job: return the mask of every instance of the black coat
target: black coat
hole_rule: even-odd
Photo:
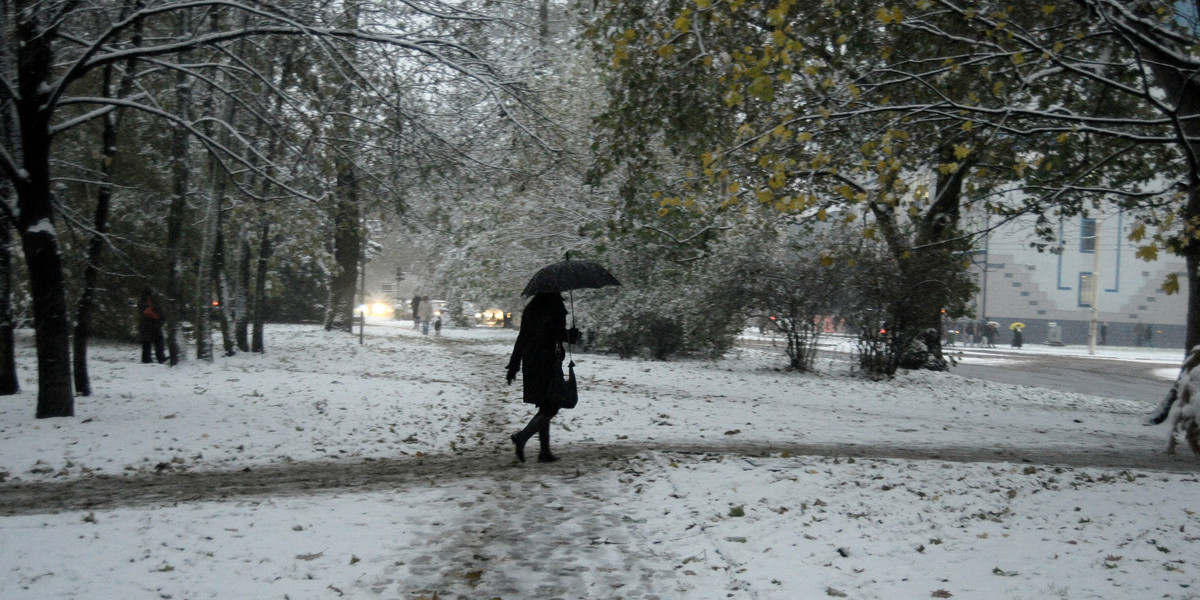
[[[541,406],[546,398],[548,387],[556,376],[560,381],[563,377],[562,364],[564,353],[562,344],[568,341],[566,322],[567,311],[560,294],[538,294],[528,303],[523,312],[521,325],[508,366],[510,380],[519,369],[523,374],[523,402]]]
[[[151,294],[143,293],[137,304],[138,318],[138,328],[139,342],[151,342],[162,336],[162,317],[160,309]]]

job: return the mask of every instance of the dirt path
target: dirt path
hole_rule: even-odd
[[[628,441],[601,444],[581,443],[571,444],[571,461],[549,466],[516,465],[504,431],[496,431],[494,437],[505,441],[489,448],[444,455],[373,460],[296,463],[249,468],[238,471],[208,471],[178,472],[145,476],[103,476],[59,482],[43,482],[0,485],[0,515],[51,513],[63,511],[234,499],[255,496],[289,496],[352,489],[366,491],[403,488],[433,479],[460,478],[485,478],[511,469],[548,468],[595,472],[647,452],[757,456],[785,453],[795,456],[812,455],[886,459],[937,460],[956,462],[1008,462],[1119,469],[1142,469],[1175,472],[1198,472],[1200,464],[1189,456],[1170,457],[1161,452],[1137,454],[1085,450],[1065,452],[1030,449],[998,451],[956,448],[917,449],[842,445],[771,444],[720,442],[673,443]]]
[[[1121,469],[1141,469],[1175,472],[1200,472],[1200,462],[1189,455],[1169,456],[1162,451],[1120,452],[1093,448],[1065,451],[1038,448],[909,448],[845,444],[765,443],[722,440],[577,442],[569,445],[570,460],[552,465],[516,464],[508,437],[513,427],[505,407],[512,397],[493,384],[502,374],[494,355],[477,351],[468,344],[454,344],[453,352],[460,353],[466,380],[460,382],[479,390],[474,436],[481,444],[446,454],[346,461],[336,460],[257,466],[235,471],[198,471],[129,476],[100,476],[62,481],[0,484],[0,516],[236,499],[250,497],[292,496],[352,489],[365,491],[394,489],[420,485],[433,480],[484,478],[522,479],[524,471],[592,473],[618,469],[644,453],[667,453],[754,456],[788,454],[850,457],[868,459],[938,460],[956,462],[1007,462]],[[511,501],[516,507],[524,494],[513,491]],[[509,495],[500,485],[497,494]],[[497,500],[502,505],[511,499]]]

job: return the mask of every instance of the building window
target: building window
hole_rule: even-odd
[[[1091,307],[1094,299],[1094,279],[1091,272],[1081,272],[1079,275],[1079,288],[1078,307]]]
[[[1096,246],[1096,242],[1097,224],[1095,218],[1082,218],[1080,249],[1081,253],[1094,253]]]

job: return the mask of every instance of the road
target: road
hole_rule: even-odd
[[[984,351],[967,348],[955,351],[954,356],[963,356],[951,372],[964,377],[1003,383],[1033,386],[1105,397],[1143,401],[1155,405],[1166,393],[1172,381],[1155,372],[1178,367],[1178,363],[1129,361],[1086,357],[1053,355],[994,349]]]
[[[1039,352],[1042,347],[1029,345],[1024,350],[1011,350],[1006,347],[989,349],[959,346],[946,349],[949,354],[959,360],[950,372],[963,377],[1010,384],[1033,386],[1098,396],[1146,402],[1149,407],[1157,404],[1165,395],[1175,375],[1164,377],[1162,373],[1178,370],[1179,362],[1172,353],[1144,352],[1147,356],[1162,354],[1162,360],[1143,358],[1128,360]],[[768,347],[784,351],[782,340],[742,338],[739,342],[743,346]],[[820,347],[819,352],[852,358],[844,343],[834,342]]]

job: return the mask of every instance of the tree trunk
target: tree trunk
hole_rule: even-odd
[[[92,235],[89,241],[84,271],[84,287],[76,305],[76,322],[73,340],[74,380],[76,392],[83,396],[91,396],[90,378],[88,370],[87,353],[100,262],[103,252],[113,191],[112,178],[112,165],[116,155],[120,116],[120,109],[111,112],[102,119],[100,174],[96,200]],[[133,86],[135,63],[129,61],[115,97],[126,97]],[[109,65],[104,68],[102,79],[102,96],[107,98],[113,95],[112,86],[113,66]],[[133,45],[139,45],[141,40],[141,26],[139,21],[133,39]]]
[[[12,221],[9,217],[11,203],[13,199],[13,186],[7,177],[0,177],[0,202],[4,205],[0,211],[0,395],[13,395],[20,391],[19,381],[16,370],[14,328],[11,298],[12,265],[11,234]],[[10,111],[0,111],[0,135],[7,139],[14,139],[15,133]],[[6,29],[0,26],[0,49],[7,53],[11,48],[5,33]],[[0,68],[8,72],[12,67],[7,56],[0,58]],[[0,0],[0,14],[7,14],[7,2]]]
[[[218,215],[216,247],[213,260],[213,267],[216,286],[217,307],[217,315],[220,320],[224,356],[235,356],[236,350],[229,306],[229,287],[225,269],[225,249],[222,213],[218,211]]]
[[[251,247],[248,228],[244,224],[239,228],[238,245],[238,278],[235,297],[233,302],[235,317],[235,333],[237,348],[243,352],[250,352],[249,335],[250,312],[249,305],[251,278]]]
[[[1193,239],[1183,247],[1183,251],[1186,262],[1188,286],[1186,340],[1185,353],[1200,344],[1200,243]],[[1192,222],[1200,217],[1200,174],[1194,168],[1190,175],[1187,206],[1187,222]]]
[[[14,328],[11,300],[11,238],[10,231],[11,223],[7,216],[0,212],[0,395],[13,395],[20,391],[19,381],[16,370]],[[0,193],[0,201],[8,202],[8,193]]]
[[[333,224],[334,258],[335,262],[334,273],[330,283],[330,298],[327,310],[325,329],[352,332],[354,305],[358,275],[358,267],[361,253],[360,222],[357,182],[353,167],[348,162],[339,160],[337,179],[337,195]]]
[[[182,338],[182,324],[184,316],[184,308],[182,284],[183,263],[182,248],[184,220],[190,186],[190,172],[188,160],[189,134],[184,127],[177,125],[173,129],[171,144],[172,192],[167,226],[168,282],[167,299],[167,341],[171,366],[177,365],[184,357]],[[176,113],[186,120],[191,108],[191,77],[181,69],[176,76]],[[178,18],[178,31],[181,38],[189,28],[189,11],[180,11]],[[186,53],[180,58],[186,63]]]
[[[36,418],[74,416],[74,398],[71,376],[69,329],[62,266],[54,220],[53,200],[50,185],[50,149],[48,92],[44,78],[52,69],[54,31],[45,31],[33,15],[26,14],[17,24],[17,74],[20,97],[15,103],[24,177],[13,182],[17,195],[18,216],[15,224],[21,238],[30,277],[39,381]]]
[[[264,341],[265,298],[266,276],[269,257],[272,251],[270,233],[270,225],[264,216],[262,225],[256,269],[256,276],[253,306],[253,321],[251,347],[251,351],[260,353],[265,352]]]

